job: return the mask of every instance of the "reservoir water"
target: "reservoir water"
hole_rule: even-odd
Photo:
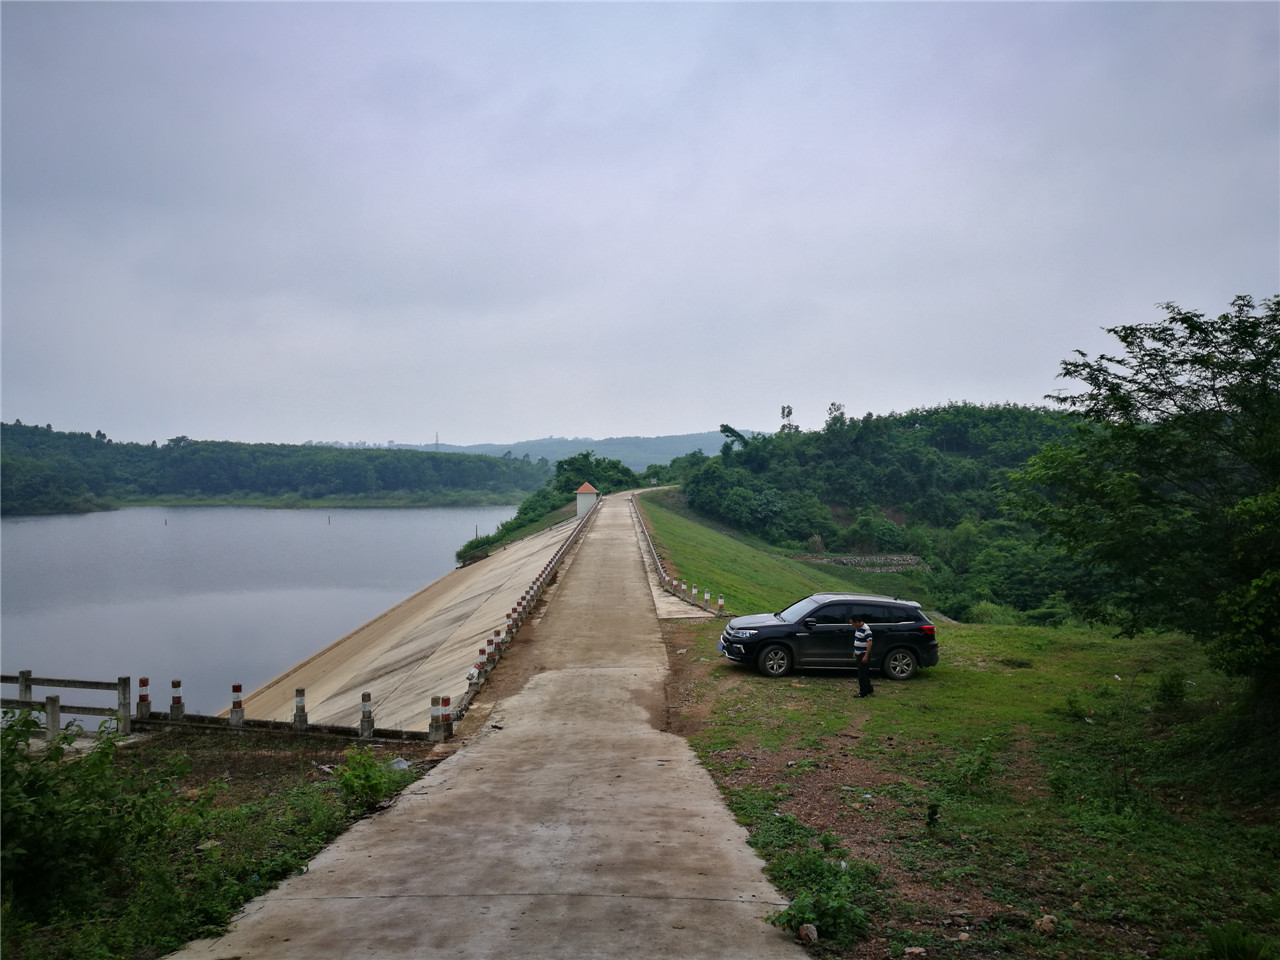
[[[202,508],[143,507],[79,516],[5,518],[0,525],[0,673],[31,669],[36,676],[107,681],[130,675],[136,700],[138,677],[149,676],[155,708],[167,710],[173,679],[180,679],[188,712],[215,713],[230,706],[232,683],[242,683],[245,695],[454,569],[456,549],[477,534],[486,535],[515,514],[516,506],[403,509],[277,510],[230,507]],[[114,706],[113,694],[36,688],[36,698],[58,692],[66,702]]]

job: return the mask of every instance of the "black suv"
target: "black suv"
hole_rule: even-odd
[[[720,639],[719,649],[728,659],[753,664],[766,676],[785,677],[795,667],[811,667],[855,669],[852,617],[857,616],[871,628],[873,637],[869,666],[893,680],[908,680],[918,668],[936,665],[939,657],[934,626],[916,602],[874,595],[823,593],[804,598],[781,612],[731,618]]]

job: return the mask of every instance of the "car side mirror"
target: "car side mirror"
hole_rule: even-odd
[[[811,630],[816,628],[817,622],[816,618],[809,617],[811,618],[806,618],[803,622],[806,628]]]

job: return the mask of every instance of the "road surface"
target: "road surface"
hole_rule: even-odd
[[[475,958],[653,958],[765,960],[806,956],[789,935],[762,920],[785,902],[762,876],[761,864],[683,739],[661,731],[667,663],[655,606],[626,497],[607,497],[547,599],[541,618],[525,628],[535,665],[520,691],[495,703],[465,745],[407,790],[391,808],[357,824],[314,859],[308,870],[250,904],[228,935],[194,943],[172,956],[186,960],[263,960]]]

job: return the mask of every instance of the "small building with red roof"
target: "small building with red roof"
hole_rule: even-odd
[[[576,513],[579,518],[585,515],[595,503],[600,496],[599,492],[588,482],[584,482],[576,491]]]

